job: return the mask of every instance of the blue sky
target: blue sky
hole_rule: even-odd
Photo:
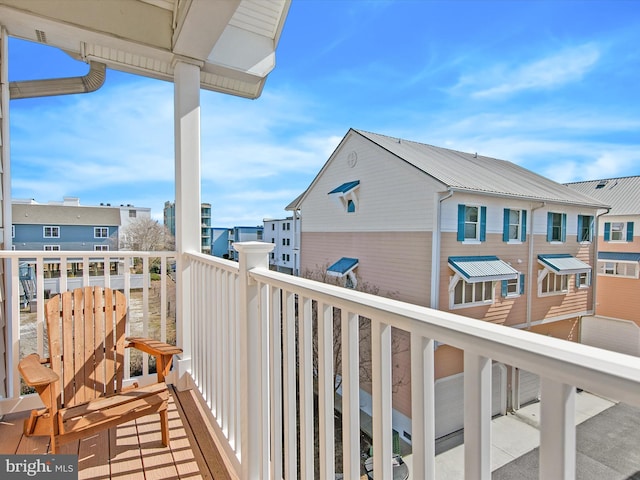
[[[202,90],[202,201],[212,203],[213,226],[259,225],[265,217],[284,218],[286,206],[306,188],[350,127],[508,160],[560,182],[640,175],[640,3],[632,1],[435,1],[293,0],[277,52],[277,66],[268,78],[262,97],[253,101]],[[11,101],[12,196],[45,202],[75,195],[85,206],[106,203],[151,207],[154,218],[161,219],[164,201],[174,199],[173,90],[171,83],[137,77],[109,70],[105,87],[92,94]],[[85,74],[88,67],[55,50],[13,39],[10,43],[10,81]]]

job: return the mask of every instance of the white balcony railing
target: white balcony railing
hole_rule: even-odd
[[[450,344],[464,351],[465,478],[490,478],[491,363],[497,361],[541,375],[540,478],[575,478],[575,441],[574,404],[576,387],[640,407],[640,359],[371,295],[267,270],[270,245],[257,242],[234,243],[239,253],[240,264],[197,254],[189,255],[192,312],[192,376],[195,386],[204,396],[241,478],[334,478],[334,472],[344,472],[344,478],[360,478],[359,351],[358,328],[360,316],[371,319],[374,478],[392,478],[392,429],[391,328],[408,332],[411,340],[412,442],[412,479],[435,478],[434,341]],[[335,465],[333,308],[340,309],[341,336],[342,424],[343,465]],[[317,341],[317,359],[313,359],[313,341]],[[318,398],[317,413],[313,407],[314,392]]]
[[[245,479],[335,479],[335,472],[344,472],[344,478],[360,478],[360,419],[359,318],[371,319],[371,366],[374,478],[392,478],[392,427],[391,328],[407,332],[411,347],[412,443],[412,479],[435,479],[434,342],[447,343],[464,351],[465,478],[490,479],[491,364],[494,360],[541,376],[540,478],[574,478],[576,456],[574,414],[575,387],[640,407],[640,359],[497,325],[270,271],[267,263],[272,244],[250,242],[233,244],[239,254],[239,263],[196,253],[185,254],[178,263],[178,282],[183,275],[186,318],[178,319],[179,338],[190,359],[186,380],[202,397],[221,443],[238,477]],[[339,309],[341,356],[341,439],[335,440],[334,417],[334,309]],[[163,277],[174,254],[119,252],[102,258],[160,257]],[[3,252],[4,258],[35,258],[37,276],[52,255],[36,252]],[[14,305],[19,295],[17,262],[12,262],[11,276]],[[60,260],[79,256],[77,252],[55,252]],[[343,463],[336,464],[333,453],[341,443]],[[131,290],[132,274],[124,273],[124,285]],[[83,266],[94,261],[93,253],[83,259]],[[61,288],[68,285],[69,278],[61,278]]]

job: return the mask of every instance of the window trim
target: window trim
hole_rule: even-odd
[[[522,296],[525,292],[525,274],[519,272],[518,276],[515,280],[516,280],[517,292],[511,294],[508,290],[510,280],[501,280],[501,291],[502,297],[507,298],[516,298]]]
[[[622,243],[628,243],[633,242],[634,230],[634,222],[623,222],[605,222],[604,227],[603,237],[605,242]],[[623,224],[623,228],[622,232],[621,239],[611,239],[612,231],[612,225],[618,223]]]
[[[43,238],[60,238],[60,226],[46,225],[44,226],[43,227]],[[47,229],[50,229],[50,233],[48,236],[47,233]]]
[[[108,239],[109,237],[109,227],[101,226],[99,227],[94,227],[94,239]],[[106,236],[100,235],[98,233],[103,231],[106,232]]]
[[[591,215],[585,215],[579,214],[577,222],[577,241],[580,243],[592,243],[594,238],[595,224],[595,216]],[[582,230],[585,230],[584,224],[584,220],[588,218],[590,221],[588,227],[588,239],[582,239]]]
[[[566,236],[567,214],[559,212],[547,212],[547,241],[550,243],[566,243]],[[555,215],[560,215],[560,223],[559,227],[553,225],[553,219]],[[559,235],[559,239],[556,239],[554,235],[554,229],[560,228]]]
[[[576,289],[586,289],[591,287],[592,283],[592,272],[591,271],[587,272],[575,273],[575,285]],[[581,275],[586,275],[585,281],[583,282],[580,281]]]
[[[598,260],[598,267],[597,274],[600,276],[604,276],[622,278],[627,278],[636,279],[640,278],[640,264],[636,261],[607,260]],[[630,266],[634,267],[635,275],[623,275],[616,273],[606,273],[606,264],[614,264],[614,271],[618,271],[617,264],[623,264],[626,266]]]
[[[487,207],[474,204],[470,205],[464,204],[458,204],[458,221],[457,240],[463,243],[470,244],[478,244],[486,241],[486,227]],[[478,209],[478,218],[475,238],[466,238],[466,230],[467,220],[467,208],[474,208]]]
[[[456,274],[451,277],[451,282],[449,290],[449,298],[450,310],[480,306],[491,305],[495,303],[495,282],[490,280],[478,282],[466,282],[463,278]],[[469,284],[472,288],[471,296],[476,297],[476,286],[483,286],[485,289],[487,284],[490,284],[490,298],[478,301],[465,302],[461,303],[456,303],[456,290],[461,283],[463,297],[466,290],[465,286]]]
[[[566,295],[569,291],[569,274],[560,274],[549,270],[545,268],[540,270],[538,278],[538,296],[541,297],[562,295]],[[553,275],[555,279],[555,277],[561,277],[561,289],[548,290],[545,292],[543,292],[543,282],[547,281],[546,282],[548,286],[550,275]],[[554,284],[555,287],[555,281]]]
[[[503,212],[503,241],[507,243],[519,244],[526,242],[526,235],[527,211],[524,209],[515,209],[505,208]],[[517,239],[512,239],[510,235],[512,223],[511,222],[511,211],[516,211],[520,213],[519,224],[518,222],[519,234]]]
[[[109,245],[103,244],[96,244],[98,245],[94,245],[94,251],[109,251]]]

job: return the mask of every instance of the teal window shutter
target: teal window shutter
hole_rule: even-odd
[[[610,241],[611,223],[609,222],[605,222],[604,227],[604,241]]]
[[[525,292],[525,276],[524,274],[520,274],[519,277],[519,286],[520,293],[522,296]]]
[[[547,225],[547,241],[550,242],[552,241],[553,231],[553,214],[550,212],[548,212]]]
[[[457,241],[464,241],[465,223],[465,216],[466,206],[463,204],[458,204],[458,224],[457,237]]]
[[[482,242],[486,241],[486,217],[487,207],[483,205],[480,209],[480,241]]]
[[[567,217],[566,213],[563,213],[562,216],[562,223],[561,240],[562,242],[566,242],[566,225]]]
[[[633,242],[634,228],[634,222],[627,222],[627,227],[626,238],[627,242]]]
[[[501,293],[502,297],[507,297],[508,293],[508,281],[506,280],[502,280],[501,283]]]
[[[508,243],[509,239],[509,235],[510,213],[510,209],[506,208],[504,209],[503,222],[503,241]]]
[[[577,241],[580,242],[582,241],[582,235],[583,223],[584,219],[583,215],[578,215],[577,220]]]
[[[524,242],[526,241],[526,232],[527,214],[526,210],[522,210],[521,213],[521,241]]]

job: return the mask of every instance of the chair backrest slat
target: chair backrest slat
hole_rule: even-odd
[[[97,287],[84,287],[55,296],[47,302],[45,312],[49,337],[49,346],[53,370],[60,375],[62,382],[64,406],[72,406],[108,393],[121,390],[124,373],[124,356],[126,317],[126,298],[120,291]]]

